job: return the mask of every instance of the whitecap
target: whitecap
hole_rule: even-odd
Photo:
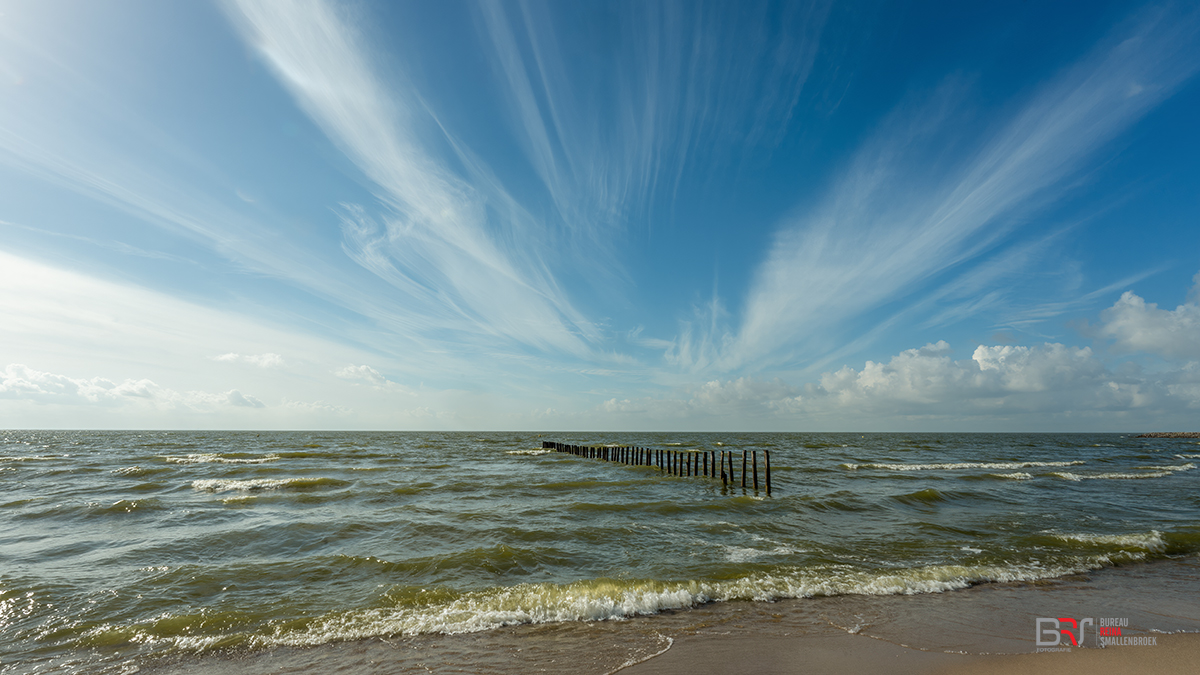
[[[258,479],[236,480],[214,479],[202,479],[191,482],[193,489],[200,491],[213,492],[217,493],[231,491],[255,491],[274,490],[288,488],[308,488],[345,485],[347,481],[325,478],[292,478],[288,479]]]
[[[942,470],[979,469],[1016,469],[1036,467],[1062,467],[1086,464],[1081,460],[1071,461],[1041,462],[1033,461],[1009,462],[969,462],[947,463],[913,464],[885,463],[845,463],[840,466],[850,470],[855,470],[862,468],[884,469],[898,471]]]
[[[1170,476],[1178,472],[1187,471],[1195,468],[1194,464],[1171,466],[1155,466],[1135,467],[1141,471],[1137,473],[1129,472],[1111,472],[1096,474],[1079,474],[1068,472],[1053,472],[1049,474],[1071,481],[1094,480],[1131,480],[1160,478]]]
[[[162,457],[167,463],[190,464],[217,463],[230,464],[261,464],[276,461],[281,458],[277,455],[273,454],[258,458],[227,458],[216,454],[208,453],[190,454],[184,457],[168,456]]]
[[[1122,534],[1063,533],[1049,532],[1052,537],[1069,542],[1075,542],[1090,545],[1113,546],[1120,548],[1133,548],[1142,549],[1154,552],[1161,552],[1165,550],[1167,545],[1163,538],[1162,533],[1156,530],[1142,533]]]

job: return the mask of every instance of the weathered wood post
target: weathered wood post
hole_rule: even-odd
[[[725,451],[720,451],[720,464],[721,478],[723,486],[727,485],[727,476],[725,468]]]
[[[709,460],[708,453],[706,452],[703,459],[703,475],[708,478],[709,475]]]
[[[751,451],[753,467],[753,476],[754,490],[757,492],[759,488],[758,476],[757,461],[757,450]]]
[[[764,450],[765,476],[765,484],[767,497],[771,495],[771,475],[769,454],[769,450]]]
[[[747,457],[747,453],[744,449],[742,452],[741,485],[741,488],[746,488]]]

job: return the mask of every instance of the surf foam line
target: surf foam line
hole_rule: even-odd
[[[898,471],[945,470],[976,469],[1015,469],[1039,467],[1064,467],[1084,464],[1087,462],[1080,460],[1065,462],[1040,462],[1036,461],[1014,462],[972,462],[916,464],[872,463],[842,463],[842,467],[853,471],[862,468],[884,469]]]
[[[200,634],[188,620],[122,627],[109,624],[89,631],[90,639],[102,641],[110,631],[137,642],[167,644],[176,649],[195,652],[215,648],[246,647],[264,649],[279,646],[315,646],[328,643],[400,635],[475,633],[512,625],[588,621],[623,620],[634,616],[655,614],[665,610],[690,608],[711,602],[745,600],[768,602],[782,599],[845,595],[910,595],[946,592],[988,582],[1038,581],[1143,560],[1147,554],[1139,551],[1117,551],[1104,554],[1073,556],[1053,564],[1033,562],[1012,566],[990,565],[941,565],[874,571],[840,563],[771,573],[761,572],[730,580],[667,582],[648,580],[633,581],[598,579],[562,584],[523,584],[462,593],[438,593],[439,600],[334,612],[304,621],[290,619],[285,623],[245,626],[245,633]],[[161,633],[165,625],[173,626],[171,635]]]
[[[1159,478],[1167,477],[1179,472],[1187,471],[1197,468],[1195,464],[1189,463],[1184,465],[1168,466],[1149,466],[1135,467],[1141,473],[1119,472],[1112,472],[1097,474],[1078,474],[1070,472],[1053,472],[1049,474],[1066,480],[1075,481],[1103,479],[1116,480],[1129,480]]]
[[[273,454],[258,458],[229,458],[210,453],[202,454],[190,454],[182,457],[174,456],[164,456],[163,458],[167,463],[188,464],[218,463],[227,464],[262,464],[276,461],[280,459],[279,455]]]
[[[216,493],[230,491],[256,491],[290,489],[308,489],[322,487],[335,487],[349,484],[348,481],[330,478],[292,478],[290,479],[261,479],[239,480],[205,479],[193,481],[192,486],[195,490]]]

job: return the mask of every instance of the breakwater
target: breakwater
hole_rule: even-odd
[[[636,446],[603,445],[597,446],[581,446],[543,440],[542,448],[586,458],[629,465],[656,468],[665,475],[684,477],[702,477],[721,480],[723,486],[735,486],[740,475],[740,487],[759,491],[759,450],[741,450],[740,455],[740,474],[736,470],[734,451],[665,450]],[[769,450],[762,450],[765,492],[770,497],[772,489]]]

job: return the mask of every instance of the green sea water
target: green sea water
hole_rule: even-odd
[[[164,658],[201,658],[219,651],[336,644],[365,638],[486,632],[505,625],[618,620],[720,601],[945,593],[987,582],[1047,580],[1106,567],[1133,567],[1159,559],[1193,559],[1200,550],[1200,446],[1196,439],[1141,439],[1119,434],[627,434],[2,431],[0,446],[0,672],[119,672]],[[656,468],[610,463],[541,449],[544,439],[591,446],[614,444],[674,450],[733,451],[752,450],[771,452],[773,492],[724,486],[719,479],[666,476]]]

